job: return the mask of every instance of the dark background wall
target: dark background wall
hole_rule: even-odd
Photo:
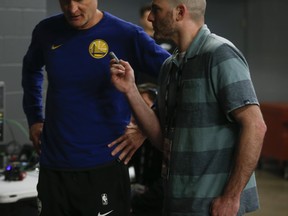
[[[21,104],[22,102],[21,75],[22,59],[30,42],[32,29],[38,21],[46,17],[46,0],[0,0],[0,81],[5,82],[5,111],[4,116],[5,120],[4,125],[5,132],[4,133],[4,140],[0,142],[0,144],[9,144],[9,148],[11,152],[15,151],[17,152],[22,144],[29,143],[26,120],[23,113]]]
[[[207,0],[208,7],[207,8],[206,23],[213,32],[230,40],[243,52],[247,59],[251,70],[251,74],[260,102],[268,101],[273,102],[279,101],[286,102],[288,101],[287,95],[288,89],[287,85],[288,77],[287,69],[288,65],[286,50],[288,50],[288,29],[287,16],[288,0]],[[28,142],[27,133],[27,124],[21,107],[22,91],[20,84],[21,76],[22,57],[26,51],[30,41],[33,27],[43,18],[60,12],[58,4],[58,0],[0,0],[0,81],[5,81],[6,93],[6,112],[5,110],[6,124],[5,141],[0,143],[5,144],[12,141],[22,144]],[[139,13],[139,7],[151,0],[98,0],[99,8],[112,13],[124,19],[132,22],[138,25]]]

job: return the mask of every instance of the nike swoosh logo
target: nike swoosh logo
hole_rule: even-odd
[[[54,45],[54,43],[51,47],[52,51],[53,50],[57,49],[62,46],[62,44],[58,45]]]
[[[102,215],[99,211],[98,216],[105,216],[113,212],[113,210],[110,211],[106,213],[103,214]]]

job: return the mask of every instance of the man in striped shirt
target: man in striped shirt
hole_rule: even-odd
[[[119,90],[125,93],[134,111],[134,116],[138,119],[139,125],[150,139],[154,143],[164,150],[166,158],[163,168],[165,183],[165,192],[164,215],[175,216],[230,216],[243,215],[259,208],[259,204],[254,171],[258,161],[266,129],[254,88],[251,79],[247,62],[239,50],[229,41],[210,32],[205,22],[206,0],[153,0],[152,5],[152,10],[148,18],[152,22],[155,33],[154,38],[161,37],[173,39],[177,45],[178,51],[165,61],[160,74],[157,108],[159,122],[153,112],[141,101],[133,83],[133,70],[127,62],[122,61],[118,64],[111,64],[112,81]]]

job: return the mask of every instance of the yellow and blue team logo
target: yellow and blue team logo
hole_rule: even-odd
[[[101,39],[97,39],[93,41],[92,41],[89,46],[89,52],[92,57],[98,59],[100,59],[106,56],[109,50],[109,46],[108,46],[107,42]]]

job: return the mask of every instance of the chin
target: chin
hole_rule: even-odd
[[[155,31],[153,36],[155,39],[159,39],[160,38],[159,33],[158,35]]]
[[[78,29],[82,29],[83,27],[83,25],[79,23],[71,22],[70,23],[70,24],[73,28]]]
[[[163,38],[165,37],[159,34],[154,34],[154,38],[159,40],[160,39],[166,39],[168,38]]]

